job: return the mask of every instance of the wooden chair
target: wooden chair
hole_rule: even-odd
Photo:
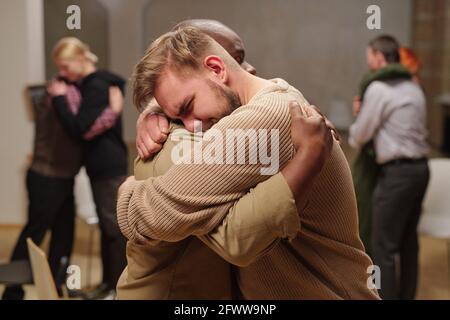
[[[29,254],[33,277],[37,293],[38,300],[58,300],[59,298],[54,280],[48,262],[46,255],[37,245],[35,245],[31,238],[27,238],[27,243]]]
[[[450,286],[450,198],[449,194],[450,186],[450,159],[445,158],[429,159],[430,173],[430,179],[423,205],[422,215],[419,223],[418,230],[421,234],[445,240],[447,245],[448,272],[449,284]]]

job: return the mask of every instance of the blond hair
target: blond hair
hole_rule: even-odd
[[[204,57],[211,54],[217,55],[224,61],[226,65],[232,68],[239,68],[237,62],[230,56],[226,50],[222,47],[212,38],[197,28],[193,27],[184,27],[164,34],[154,41],[146,51],[143,57],[135,67],[132,78],[133,82],[133,98],[135,106],[140,110],[144,109],[154,95],[154,90],[160,75],[168,68],[176,69],[184,75],[183,71],[195,70],[199,70]]]
[[[89,46],[77,38],[73,37],[65,37],[60,39],[54,47],[52,52],[52,56],[55,61],[60,59],[67,60],[74,59],[79,57],[83,57],[92,62],[93,63],[98,63],[98,58],[95,54],[91,52]]]

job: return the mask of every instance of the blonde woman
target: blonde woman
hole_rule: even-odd
[[[90,294],[88,298],[98,298],[112,294],[122,270],[126,266],[125,249],[125,240],[118,227],[116,216],[116,198],[117,190],[127,174],[127,149],[122,137],[122,124],[120,115],[113,125],[107,130],[89,140],[84,140],[82,144],[84,165],[90,179],[101,231],[101,251],[103,270],[103,279],[99,287]],[[110,86],[119,86],[123,92],[125,82],[122,78],[107,71],[97,70],[96,65],[97,59],[96,55],[92,53],[87,45],[76,38],[68,37],[60,40],[56,45],[53,51],[53,59],[58,69],[59,75],[63,78],[78,85],[81,95],[81,102],[77,115],[72,112],[69,105],[64,97],[67,91],[67,84],[63,81],[54,81],[49,87],[48,91],[52,97],[52,103],[65,129],[74,137],[80,139],[89,137],[89,132],[96,120],[107,109]]]

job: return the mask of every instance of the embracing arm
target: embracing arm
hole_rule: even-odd
[[[234,203],[221,223],[208,234],[199,237],[203,242],[224,259],[233,264],[242,266],[247,265],[266,252],[281,239],[293,239],[300,229],[300,221],[293,195],[283,175],[279,173],[258,185]],[[173,164],[171,160],[171,154],[175,144],[170,135],[168,140],[164,145],[163,149],[149,161],[136,160],[134,170],[136,179],[140,180],[161,175],[168,171]],[[147,240],[149,245],[155,245],[151,240]],[[186,137],[192,136],[189,132]],[[172,133],[174,128],[171,126]]]
[[[300,216],[308,198],[314,179],[320,172],[333,147],[332,128],[326,125],[326,120],[319,114],[308,114],[308,118],[303,117],[300,112],[300,107],[292,104],[290,108],[292,120],[291,125],[291,135],[297,153],[279,173],[258,185],[238,201],[234,205],[219,226],[207,234],[199,237],[202,241],[223,258],[233,264],[240,266],[247,266],[270,250],[281,239],[293,240],[301,228]]]
[[[174,166],[163,176],[142,181],[135,181],[128,179],[119,190],[118,211],[118,221],[122,231],[127,238],[140,240],[155,239],[170,241],[178,241],[190,235],[201,235],[207,233],[220,223],[235,201],[247,193],[249,189],[268,178],[268,176],[261,174],[262,165],[258,164],[243,165],[197,164],[179,164]],[[273,129],[278,132],[279,152],[277,159],[280,166],[284,166],[292,155],[293,149],[289,133],[290,114],[286,104],[275,111],[271,109],[263,109],[250,106],[237,110],[231,115],[223,119],[213,127],[224,133],[226,129],[252,129],[257,130],[263,128],[269,132]],[[206,136],[202,140],[209,141]],[[204,148],[209,147],[206,142]]]
[[[52,103],[63,125],[73,136],[82,138],[84,134],[88,132],[96,120],[104,110],[108,104],[108,91],[96,86],[91,86],[84,91],[84,92],[79,110],[77,114],[73,114],[70,109],[65,96],[61,95],[54,96],[52,99]]]
[[[108,130],[114,126],[122,111],[124,102],[123,95],[119,87],[115,86],[109,88],[109,104],[107,107],[95,121],[88,131],[83,135],[83,139],[90,140]]]
[[[279,173],[260,183],[237,201],[233,205],[219,225],[207,234],[199,236],[202,241],[224,259],[233,264],[241,266],[245,266],[266,253],[281,239],[291,240],[296,236],[300,228],[300,220],[298,212],[302,210],[314,177],[320,172],[321,168],[331,149],[332,141],[330,130],[321,117],[310,115],[308,119],[299,116],[299,107],[291,106],[291,134],[294,145],[298,151],[294,157]],[[161,151],[152,160],[144,162],[138,159],[135,164],[135,177],[139,180],[164,174],[172,165],[171,154],[175,146],[173,134],[179,126],[171,126],[171,135]],[[192,134],[185,131],[181,131],[185,139],[195,139]]]
[[[80,110],[82,98],[79,90],[74,84],[66,84],[64,81],[52,80],[47,89],[50,96],[52,97],[53,105],[62,119],[63,124],[73,136],[79,137],[79,131],[76,119]],[[86,140],[90,140],[106,131],[114,126],[119,116],[123,109],[123,95],[118,85],[116,86],[109,87],[109,104],[95,120],[86,133],[84,131],[82,138]]]
[[[178,241],[190,235],[199,235],[208,233],[222,220],[235,201],[239,199],[260,182],[267,180],[269,176],[262,174],[267,166],[263,166],[260,162],[256,164],[218,164],[214,163],[188,164],[175,164],[165,175],[140,182],[129,180],[119,189],[118,210],[118,222],[124,235],[129,239],[142,239],[148,238],[169,241]],[[215,146],[214,136],[226,137],[227,132],[250,129],[254,130],[263,129],[268,135],[268,139],[273,138],[273,149],[279,152],[273,156],[275,165],[284,166],[291,157],[294,151],[289,132],[290,120],[289,110],[287,104],[276,108],[267,108],[257,105],[249,105],[240,108],[230,115],[224,118],[207,131],[202,141],[202,153],[206,153],[206,149]],[[275,166],[273,174],[279,169]],[[245,149],[249,148],[246,143]]]
[[[120,114],[115,112],[109,105],[95,121],[86,133],[83,134],[83,140],[91,140],[100,135],[114,126]]]
[[[145,109],[139,110],[140,114],[137,121],[136,130],[137,134],[136,139],[136,149],[140,159],[145,160],[157,153],[161,150],[168,136],[169,130],[169,121],[154,98],[153,98],[146,107]]]
[[[197,237],[225,260],[235,265],[242,266],[247,266],[261,256],[268,252],[281,239],[292,240],[300,230],[300,220],[293,195],[282,174],[278,173],[267,180],[259,184],[233,205],[221,223],[209,233]]]

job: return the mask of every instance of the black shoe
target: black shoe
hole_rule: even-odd
[[[97,300],[101,299],[109,294],[109,292],[111,289],[107,284],[103,283],[101,283],[91,291],[85,292],[81,295],[84,298],[82,299],[91,300]]]
[[[2,296],[2,300],[23,300],[25,294],[23,288],[20,286],[15,285],[13,286],[7,286],[4,291]]]
[[[99,300],[115,300],[116,296],[116,291],[114,289],[110,289],[101,296],[96,299]]]

